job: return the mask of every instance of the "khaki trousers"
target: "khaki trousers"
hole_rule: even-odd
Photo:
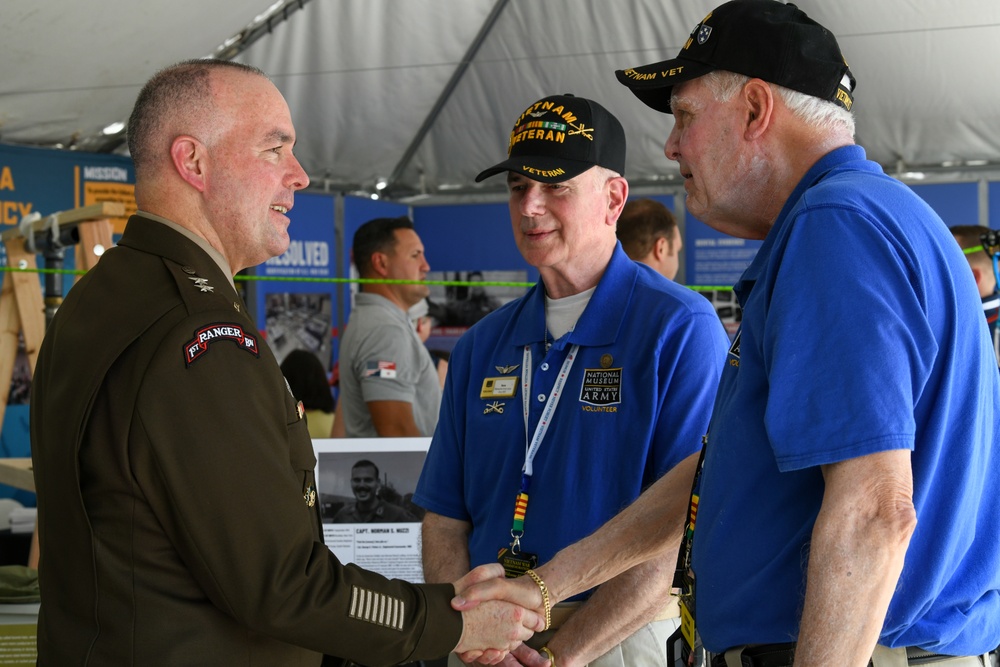
[[[666,641],[679,625],[679,618],[670,618],[652,622],[641,628],[635,633],[600,657],[590,662],[587,667],[664,667],[666,660]],[[552,630],[534,635],[526,644],[536,649],[546,644],[556,632]],[[448,667],[462,667],[463,663],[453,653],[449,658]],[[559,657],[555,655],[557,662]]]

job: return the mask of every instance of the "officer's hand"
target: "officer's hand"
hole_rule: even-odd
[[[489,600],[503,600],[535,611],[540,614],[544,613],[543,600],[538,586],[527,576],[513,579],[504,579],[503,568],[498,564],[492,563],[476,567],[455,584],[456,596],[452,601],[453,608],[459,611],[465,611],[473,608],[480,603]]]
[[[487,601],[463,612],[463,632],[460,640],[454,651],[465,659],[470,657],[486,664],[495,664],[501,661],[508,652],[518,647],[524,641],[531,637],[533,633],[544,629],[544,618],[535,612],[506,602],[498,601]],[[472,651],[484,651],[473,658]],[[491,653],[488,649],[495,649]]]

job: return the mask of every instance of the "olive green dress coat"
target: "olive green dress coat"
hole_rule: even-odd
[[[308,432],[276,362],[226,275],[204,250],[168,225],[133,215],[122,238],[70,292],[47,331],[38,360],[31,398],[32,451],[38,497],[41,607],[38,630],[38,665],[140,666],[223,665],[282,667],[320,664],[323,653],[375,666],[442,656],[455,646],[463,629],[460,615],[450,610],[451,585],[417,586],[340,564],[323,543],[314,482],[315,459]]]

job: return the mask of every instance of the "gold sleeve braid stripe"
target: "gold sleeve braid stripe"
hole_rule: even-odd
[[[349,616],[355,619],[371,623],[399,631],[403,631],[403,624],[405,616],[405,604],[403,600],[352,585],[352,595]]]

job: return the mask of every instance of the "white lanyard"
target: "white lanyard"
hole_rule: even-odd
[[[579,344],[572,345],[553,386],[533,435],[529,440],[528,435],[531,393],[532,358],[530,345],[524,345],[522,372],[522,397],[526,444],[526,452],[523,470],[524,475],[531,477],[533,471],[532,462],[550,425],[552,416],[557,406],[570,371],[578,352]]]

